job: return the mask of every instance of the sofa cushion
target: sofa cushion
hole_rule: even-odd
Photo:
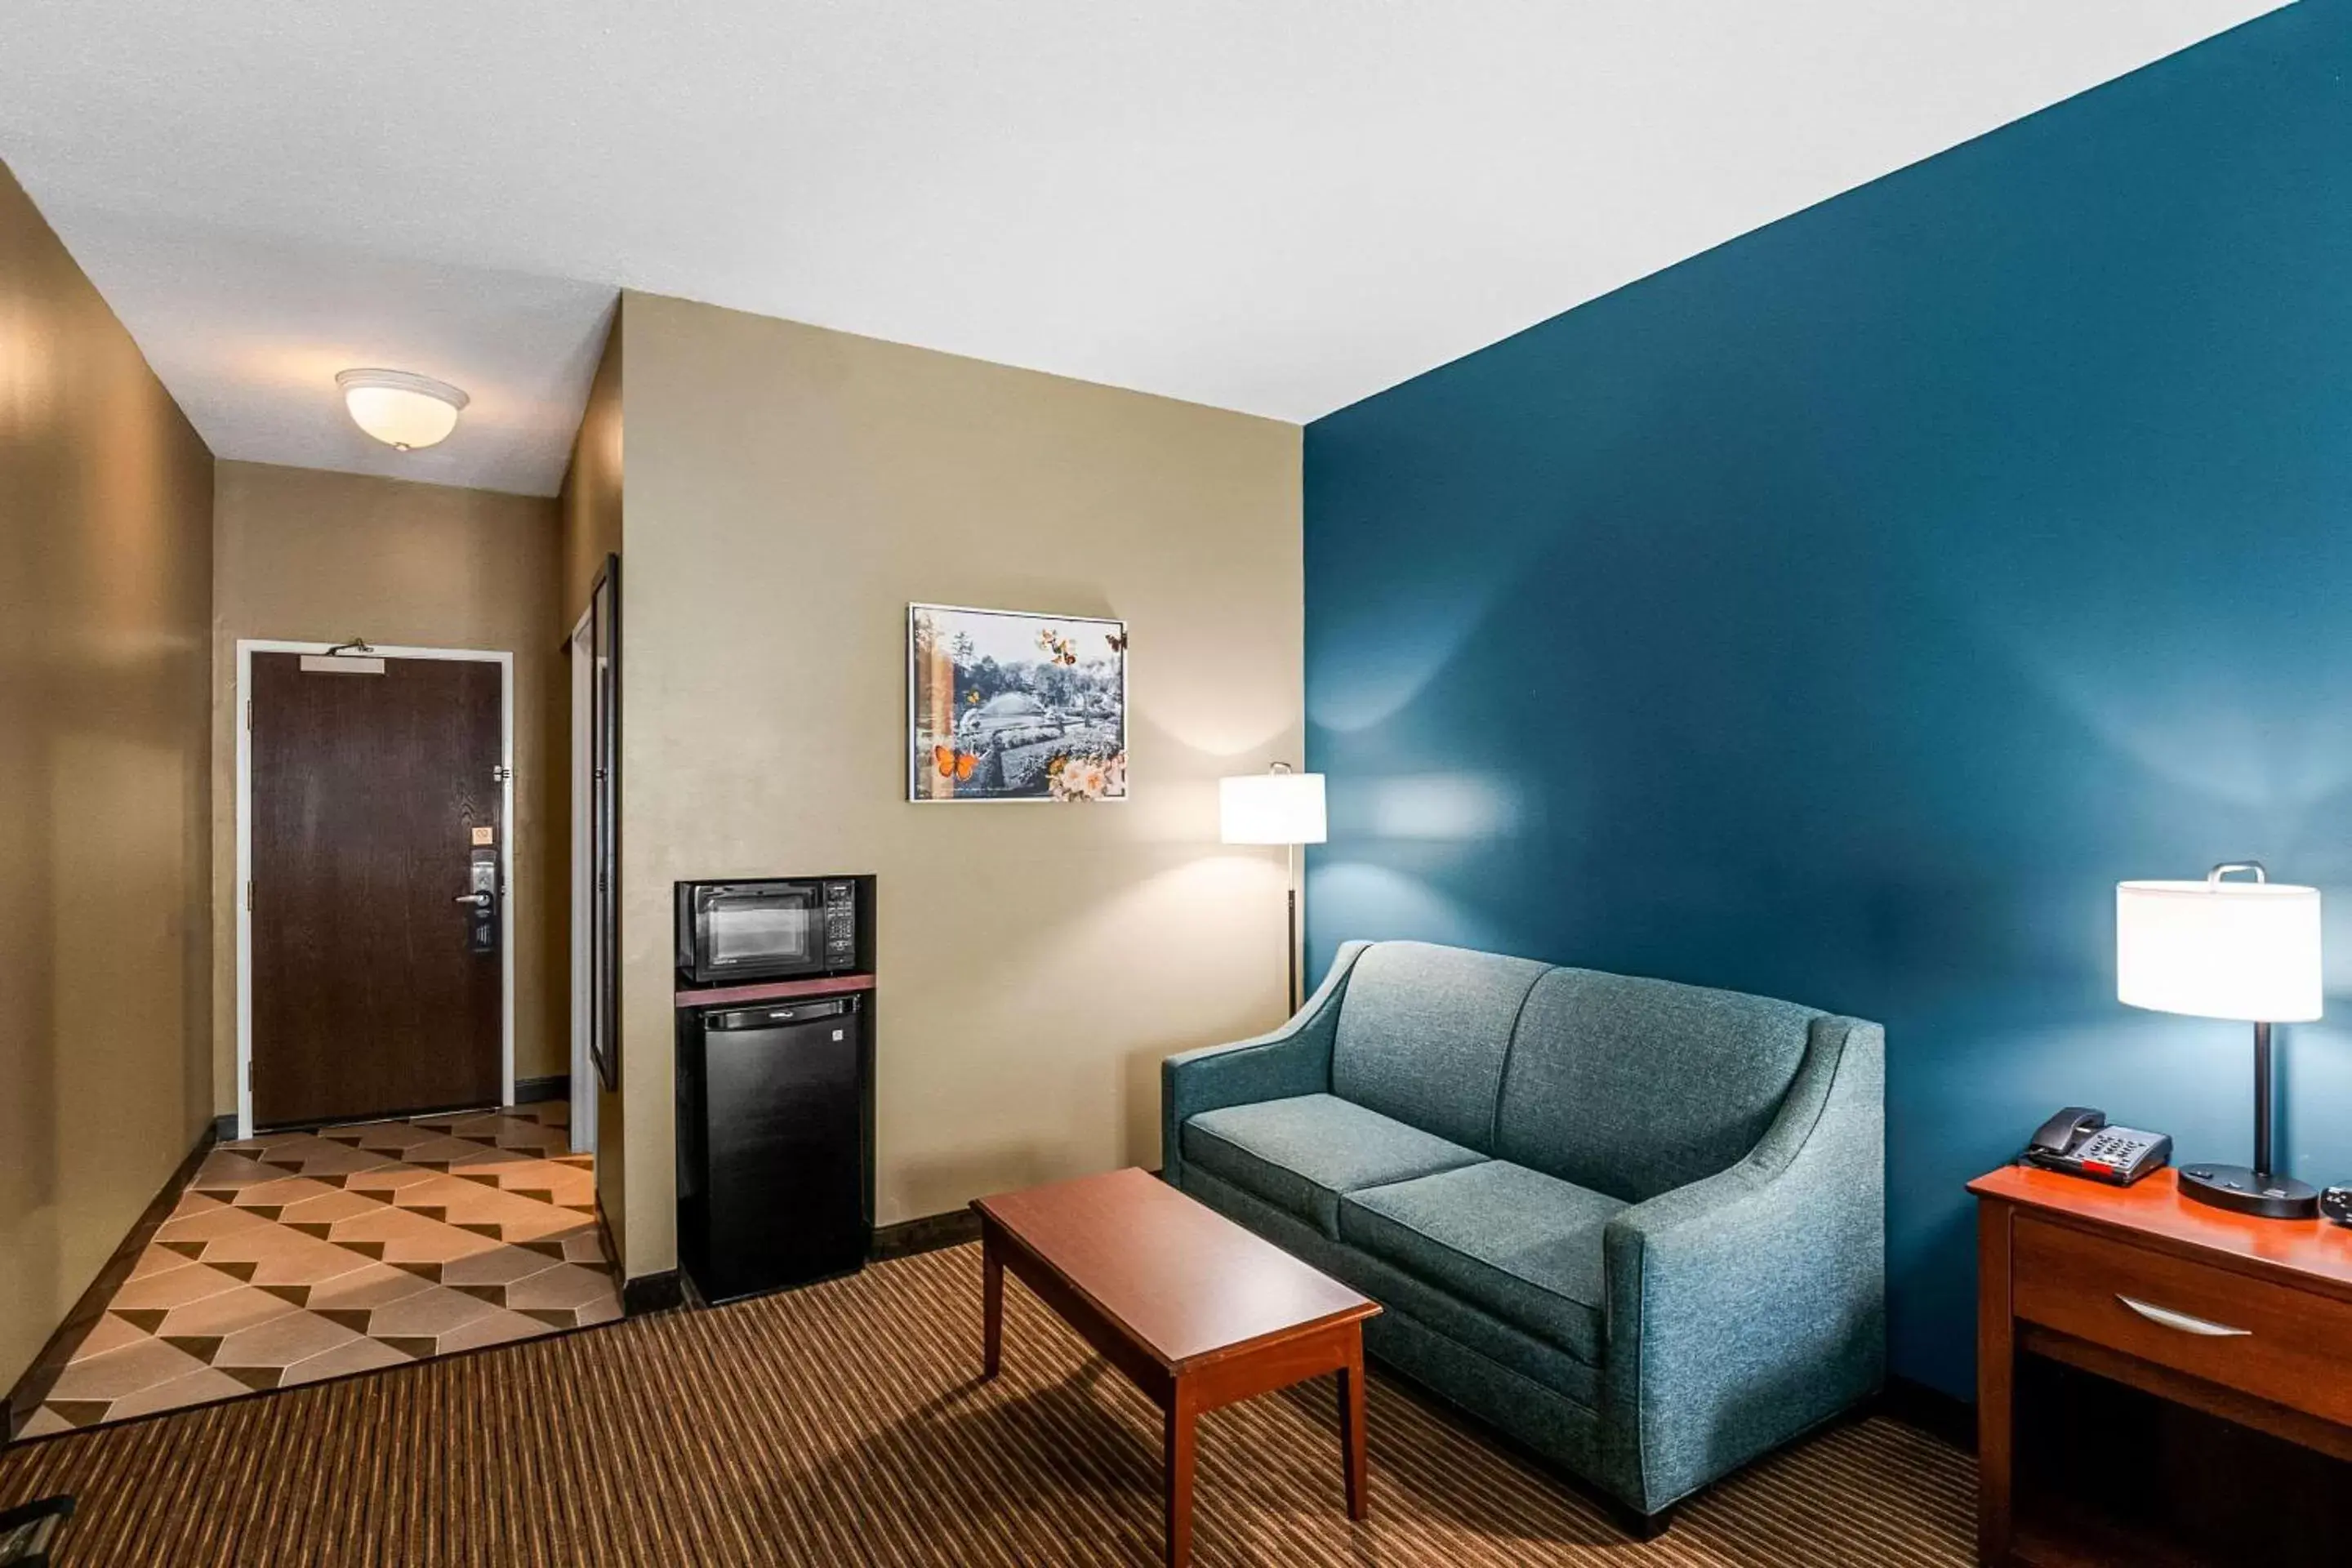
[[[1337,1237],[1339,1194],[1477,1163],[1483,1155],[1332,1095],[1318,1094],[1219,1109],[1200,1113],[1183,1124],[1182,1157],[1234,1185],[1315,1226],[1327,1237]]]
[[[1516,1017],[1545,965],[1529,961],[1417,942],[1376,943],[1361,955],[1349,977],[1335,1037],[1330,1083],[1334,1094],[1482,1152],[1490,1151],[1496,1098]]]
[[[1339,1204],[1339,1238],[1447,1290],[1594,1366],[1600,1363],[1603,1301],[1603,1230],[1610,1217],[1629,1205],[1616,1199],[1506,1162],[1493,1162],[1349,1194]]]
[[[1316,1227],[1188,1163],[1181,1172],[1184,1192],[1380,1303],[1383,1311],[1366,1324],[1366,1348],[1372,1354],[1401,1320],[1411,1319],[1422,1332],[1466,1347],[1456,1364],[1488,1363],[1487,1374],[1535,1384],[1591,1412],[1600,1403],[1600,1370],[1481,1309],[1455,1293],[1343,1241],[1327,1237]],[[1433,1385],[1450,1395],[1455,1392],[1441,1383]]]
[[[1804,1056],[1814,1010],[1765,997],[1562,967],[1548,972],[1534,986],[1520,1015],[1502,1086],[1491,1152],[1563,1180],[1636,1202],[1713,1174],[1741,1160],[1764,1134]]]

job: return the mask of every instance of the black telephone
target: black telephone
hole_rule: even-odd
[[[2033,1134],[2021,1156],[2027,1163],[2125,1187],[2168,1163],[2172,1142],[2169,1135],[2108,1126],[2104,1111],[2092,1108],[2070,1107],[2060,1110]]]

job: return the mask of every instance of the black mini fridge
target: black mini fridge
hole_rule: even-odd
[[[679,1013],[677,1135],[681,1263],[706,1300],[721,1302],[853,1271],[865,1263],[873,1234],[873,1054],[865,994],[803,997],[749,1006],[697,1008]]]

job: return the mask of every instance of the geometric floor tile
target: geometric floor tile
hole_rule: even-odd
[[[31,1437],[619,1320],[619,1289],[595,1220],[593,1157],[569,1152],[568,1105],[561,1102],[265,1136],[213,1149],[21,1435]]]

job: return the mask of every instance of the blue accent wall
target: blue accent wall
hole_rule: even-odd
[[[1309,940],[1318,973],[1344,938],[1412,936],[1773,994],[1884,1021],[1889,1034],[1889,1236],[1895,1370],[1961,1394],[1972,1391],[1973,1220],[1962,1188],[2063,1102],[2174,1132],[2187,1155],[2244,1160],[2252,1140],[2249,1030],[2125,1009],[2114,999],[2113,883],[2252,856],[2327,891],[2331,1022],[2281,1029],[2284,1152],[2306,1179],[2352,1182],[2352,5],[2311,0],[1738,240],[1310,425],[1305,437],[1308,763],[1330,775],[1331,843],[1309,856]]]

